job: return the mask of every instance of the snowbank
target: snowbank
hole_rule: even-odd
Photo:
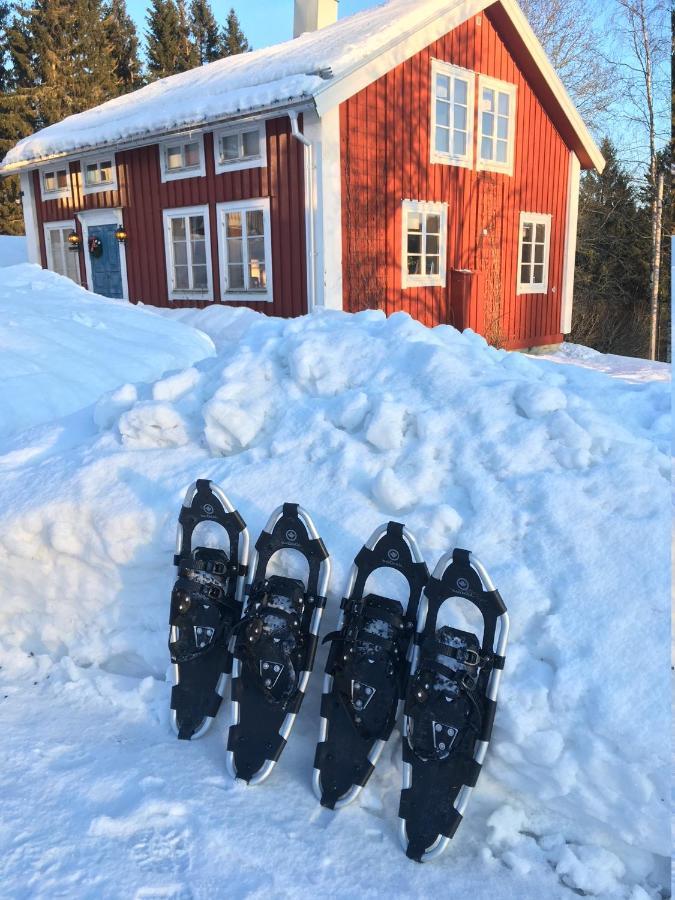
[[[0,830],[8,894],[71,892],[83,896],[269,896],[394,897],[457,894],[531,900],[579,895],[636,900],[659,897],[669,883],[669,714],[668,648],[670,395],[665,382],[631,383],[589,370],[489,349],[480,337],[444,326],[429,330],[403,315],[324,313],[286,322],[240,310],[212,309],[132,318],[146,359],[167,345],[166,317],[194,323],[212,336],[218,354],[152,383],[119,387],[71,425],[55,424],[15,438],[0,457],[0,570],[3,574],[0,638],[3,672],[4,812],[13,829]],[[469,547],[485,562],[509,607],[513,630],[491,750],[467,818],[443,860],[421,867],[408,863],[396,844],[400,738],[393,738],[359,804],[335,815],[319,808],[309,788],[319,713],[320,675],[317,671],[287,749],[271,780],[259,789],[232,785],[224,772],[225,709],[205,740],[184,746],[174,739],[168,725],[167,624],[175,519],[185,489],[198,475],[218,480],[244,515],[254,538],[277,503],[296,500],[311,511],[335,564],[324,630],[332,630],[351,559],[374,527],[392,516],[412,528],[430,565],[449,547]],[[96,351],[100,367],[118,369],[118,342]],[[43,364],[53,367],[54,345],[45,344]],[[27,847],[34,876],[25,879]]]
[[[0,268],[21,264],[27,262],[27,247],[26,238],[23,236],[0,235]],[[0,275],[0,285],[3,279]]]
[[[0,278],[0,382],[3,392],[0,407],[0,439],[14,432],[67,415],[97,400],[102,394],[130,381],[154,380],[168,370],[182,368],[214,352],[211,342],[205,335],[126,303],[90,294],[68,279],[28,264],[3,269]],[[4,240],[0,246],[0,259],[5,251]]]

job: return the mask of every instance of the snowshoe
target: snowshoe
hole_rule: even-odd
[[[171,598],[169,649],[173,666],[174,682],[171,697],[171,723],[179,738],[187,740],[200,737],[208,730],[219,709],[224,693],[226,678],[231,670],[231,656],[228,646],[232,628],[240,620],[249,544],[248,534],[244,521],[218,486],[207,480],[200,479],[189,487],[180,512],[174,561],[178,571]],[[213,522],[223,527],[228,537],[228,550],[201,547],[192,548],[193,531],[201,522]]]
[[[434,858],[443,852],[461,822],[484,760],[491,734],[508,633],[509,621],[505,605],[482,564],[466,550],[456,549],[441,558],[426,587],[419,606],[417,630],[410,666],[404,713],[403,744],[403,781],[399,811],[401,843],[408,857],[419,862]],[[450,598],[465,598],[479,609],[483,618],[482,645],[475,634],[448,626],[436,628],[439,609]],[[498,624],[499,630],[495,645],[495,632]]]
[[[320,623],[325,603],[330,571],[328,554],[308,513],[295,504],[285,504],[273,513],[257,542],[251,566],[244,615],[232,639],[233,663],[231,687],[232,703],[232,724],[229,729],[226,760],[230,775],[258,785],[268,777],[284,749],[305,694],[315,657]],[[271,556],[284,549],[298,550],[310,565],[306,584],[295,578],[267,574]]]
[[[376,529],[354,560],[336,631],[326,636],[331,645],[325,671],[321,711],[321,729],[314,762],[313,789],[322,805],[332,809],[343,807],[355,799],[368,781],[395,724],[403,696],[407,665],[406,659],[414,632],[419,601],[429,574],[414,538],[402,524],[390,522]],[[383,568],[391,568],[403,574],[409,585],[409,597],[406,609],[396,600],[370,593],[364,597],[365,582],[373,572]]]

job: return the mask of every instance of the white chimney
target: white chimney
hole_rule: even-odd
[[[338,0],[294,0],[294,37],[297,37],[303,33],[316,31],[337,21],[338,15]]]

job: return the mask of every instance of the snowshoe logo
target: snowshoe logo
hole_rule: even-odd
[[[193,626],[194,630],[195,643],[198,648],[204,648],[212,641],[215,629],[211,627],[199,626]]]
[[[391,549],[387,551],[387,556],[389,560],[395,562],[399,560],[400,556],[399,552],[395,549]]]
[[[442,753],[449,752],[456,738],[458,732],[457,728],[433,721],[432,723],[434,748]]]
[[[469,590],[469,583],[466,578],[460,577],[462,578],[457,579],[456,585],[459,590],[464,591]]]
[[[202,511],[206,514],[211,516],[214,512],[214,507],[210,504],[207,503],[202,506]]]
[[[273,688],[276,684],[284,668],[282,664],[271,661],[263,660],[259,662],[260,670],[260,674],[266,688]]]
[[[285,534],[286,540],[292,543],[296,542],[298,538],[297,532],[293,529],[288,529]]]
[[[366,708],[368,704],[376,692],[375,688],[362,682],[352,680],[351,684],[352,704],[356,710],[360,711]]]

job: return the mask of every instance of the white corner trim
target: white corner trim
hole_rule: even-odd
[[[267,154],[266,123],[265,119],[254,122],[242,123],[214,130],[213,137],[214,164],[216,175],[226,172],[265,167],[267,166]],[[249,131],[257,131],[259,136],[260,155],[254,157],[238,159],[226,162],[220,160],[220,140],[223,136],[235,134],[239,135]]]
[[[315,243],[317,280],[316,305],[337,310],[343,310],[342,205],[342,179],[340,137],[340,119],[339,108],[335,107],[327,112],[321,120],[306,114],[305,134],[312,139],[317,150],[315,156],[317,189],[314,194],[316,198],[316,236]]]
[[[517,88],[516,84],[499,80],[479,73],[478,78],[478,98],[477,102],[478,112],[478,126],[476,170],[497,172],[511,176],[513,175],[517,125]],[[509,94],[509,119],[507,141],[507,160],[503,164],[496,160],[483,160],[481,154],[483,133],[482,128],[482,94],[483,88],[491,89],[497,92]],[[494,127],[497,128],[497,108],[494,113],[495,117]],[[497,137],[496,130],[493,137],[496,144]]]
[[[28,262],[38,265],[42,265],[40,246],[40,238],[38,229],[34,186],[33,181],[33,171],[28,171],[20,174],[20,185],[23,213],[27,243]]]
[[[430,97],[430,162],[432,163],[472,168],[473,162],[475,103],[475,92],[476,72],[433,58],[431,62]],[[435,146],[436,140],[437,114],[436,79],[438,74],[446,75],[451,78],[452,92],[449,102],[452,112],[449,130],[449,152],[438,151]],[[453,153],[454,99],[454,91],[455,79],[461,79],[467,81],[467,149],[464,156],[458,156]]]
[[[121,209],[117,208],[85,210],[75,214],[81,225],[82,233],[82,250],[84,257],[87,288],[93,292],[93,281],[90,256],[88,248],[89,230],[91,226],[110,224],[123,225],[123,214]],[[126,258],[126,245],[118,243],[120,255],[123,299],[129,300],[128,281]]]
[[[86,195],[118,190],[118,175],[115,151],[85,156],[80,159],[80,174],[82,195]],[[112,165],[112,181],[108,183],[89,185],[86,182],[86,166],[94,163],[98,164],[109,161]]]
[[[268,198],[256,198],[241,201],[216,203],[217,240],[220,275],[220,287],[221,301],[225,303],[230,302],[273,302],[273,280],[270,202]],[[225,214],[234,211],[244,212],[250,210],[263,210],[266,285],[266,289],[262,291],[228,291],[227,252],[225,230]],[[246,247],[242,247],[243,252],[242,257],[245,270],[247,262],[247,252]]]
[[[159,142],[160,165],[161,181],[165,182],[205,176],[205,158],[203,132],[195,132],[180,135],[170,139]],[[169,171],[166,163],[166,153],[168,148],[197,142],[199,149],[199,166]]]
[[[519,218],[519,230],[516,273],[516,295],[537,294],[544,294],[548,293],[550,257],[551,231],[552,215],[546,214],[521,211]],[[542,223],[545,227],[545,237],[543,267],[544,282],[540,284],[521,283],[521,263],[523,239],[523,222],[532,222],[535,226]],[[534,266],[534,259],[529,263]]]
[[[565,229],[561,307],[561,333],[568,334],[572,331],[572,321],[575,267],[580,179],[580,162],[576,154],[570,151],[568,178],[567,209]]]
[[[401,209],[401,285],[402,289],[418,287],[435,286],[445,287],[447,270],[447,236],[448,202],[432,202],[403,199]],[[437,213],[440,217],[439,255],[439,273],[435,275],[422,274],[418,275],[412,275],[408,273],[407,265],[408,245],[407,212],[419,212],[426,215]],[[423,242],[426,238],[426,224],[421,233]],[[426,258],[426,253],[424,249],[420,256],[423,262]]]

